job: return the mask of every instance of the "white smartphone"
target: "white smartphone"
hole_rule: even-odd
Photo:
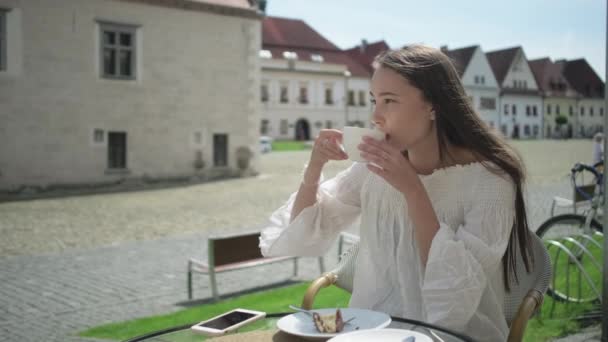
[[[238,308],[197,324],[192,326],[191,330],[197,333],[212,336],[217,336],[222,335],[239,328],[245,325],[265,317],[267,313],[263,312],[243,309]]]

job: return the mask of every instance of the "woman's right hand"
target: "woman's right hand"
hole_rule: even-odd
[[[340,146],[342,139],[342,132],[334,129],[322,129],[319,134],[314,143],[310,159],[309,166],[323,167],[329,160],[344,160],[349,158]]]

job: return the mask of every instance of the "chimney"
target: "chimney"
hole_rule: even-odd
[[[258,8],[261,12],[265,14],[266,12],[267,0],[257,0],[257,4]]]
[[[360,50],[361,53],[365,53],[366,50],[368,46],[368,43],[366,39],[362,39],[361,41]]]

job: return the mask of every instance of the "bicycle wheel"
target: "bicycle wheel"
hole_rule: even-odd
[[[543,239],[556,239],[566,236],[574,236],[582,234],[582,229],[586,219],[585,216],[578,214],[562,214],[550,218],[541,225],[536,232],[537,235]],[[596,220],[592,218],[591,223],[591,227],[594,231],[601,232],[603,231],[602,225]]]
[[[586,235],[584,228],[586,217],[578,214],[564,214],[550,218],[541,225],[535,233],[545,241],[554,267],[554,275],[547,292],[554,300],[564,302],[591,302],[599,299],[598,291],[601,291],[601,269],[598,265],[598,259],[601,263],[601,247],[603,239],[600,234],[594,234],[602,231],[602,226],[597,220],[592,219],[590,225],[591,230]],[[585,250],[579,246],[585,246]]]

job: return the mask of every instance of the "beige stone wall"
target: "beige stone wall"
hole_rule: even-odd
[[[236,168],[235,149],[239,146],[251,146],[256,153],[259,122],[259,73],[260,21],[255,19],[109,0],[0,0],[0,7],[9,8],[9,69],[0,75],[0,189],[14,188],[20,185],[38,185],[106,182],[122,178],[192,176],[195,172],[194,163],[196,151],[201,149],[209,172],[213,163],[213,133],[229,134],[229,167]],[[108,80],[100,77],[99,56],[99,20],[137,26],[137,79],[133,81]],[[95,144],[92,137],[95,129],[127,132],[127,174],[112,174],[107,172],[107,143]],[[198,145],[194,138],[195,132],[202,132],[203,141]]]

